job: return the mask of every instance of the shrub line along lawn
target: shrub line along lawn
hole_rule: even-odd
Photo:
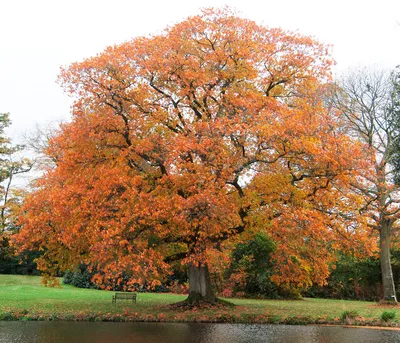
[[[283,300],[225,299],[237,306],[230,307],[179,309],[168,305],[184,300],[187,296],[183,295],[160,293],[139,293],[136,305],[129,301],[118,301],[115,306],[111,301],[114,292],[97,290],[81,289],[68,285],[62,285],[62,288],[49,288],[42,286],[41,277],[33,276],[0,275],[0,320],[59,320],[104,321],[154,321],[177,322],[211,322],[256,323],[309,324],[341,324],[400,327],[400,307],[383,307],[371,302],[336,300],[321,299]],[[388,322],[381,319],[383,312],[388,312],[384,318],[391,318]]]

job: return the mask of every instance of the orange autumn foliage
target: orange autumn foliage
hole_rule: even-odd
[[[200,15],[191,17],[155,36],[138,38],[106,49],[103,53],[62,70],[59,81],[75,99],[72,122],[63,125],[60,134],[50,141],[48,153],[57,163],[55,168],[47,171],[38,181],[36,190],[27,197],[20,220],[22,228],[15,241],[21,249],[40,248],[45,252],[39,263],[41,269],[49,273],[85,262],[101,271],[95,280],[104,287],[129,275],[131,285],[144,282],[155,286],[170,270],[170,263],[178,259],[193,264],[223,260],[233,243],[251,238],[256,231],[266,231],[278,246],[274,257],[279,265],[274,281],[306,287],[313,282],[323,283],[328,275],[328,264],[334,260],[334,251],[339,248],[358,249],[368,243],[365,223],[356,216],[357,198],[346,193],[346,188],[360,166],[361,148],[341,127],[340,118],[326,108],[323,99],[325,83],[330,79],[331,59],[327,48],[310,38],[278,29],[269,29],[238,17],[228,10],[207,9]]]

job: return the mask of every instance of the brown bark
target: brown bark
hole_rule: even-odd
[[[189,304],[196,304],[204,302],[213,303],[217,302],[217,299],[212,288],[210,278],[208,267],[206,264],[202,264],[196,265],[190,264],[188,268],[189,276],[189,295],[185,302]]]
[[[391,231],[392,223],[390,220],[384,220],[380,226],[380,260],[382,277],[383,291],[383,301],[388,302],[392,302],[397,303],[397,299],[396,295],[394,282],[391,263],[390,252]]]

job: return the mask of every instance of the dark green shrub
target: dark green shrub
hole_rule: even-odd
[[[358,315],[357,311],[343,311],[341,315],[341,320],[344,322],[350,320],[354,320]]]
[[[87,270],[88,269],[84,269],[83,272],[79,267],[74,273],[72,282],[71,284],[79,288],[92,288],[95,286],[94,285],[91,281],[92,276],[91,275]]]
[[[17,255],[14,248],[10,246],[10,237],[0,237],[0,274],[9,274],[32,275],[40,275],[40,273],[37,269],[35,259],[39,257],[44,252],[34,251],[27,251]]]
[[[306,297],[345,299],[357,300],[378,301],[382,298],[382,291],[380,265],[379,259],[375,257],[371,257],[363,260],[357,259],[352,255],[341,254],[334,267],[332,265],[331,273],[327,281],[327,285],[322,287],[315,285],[301,294]],[[394,280],[400,280],[400,250],[391,250],[392,266]],[[400,299],[400,284],[396,284],[397,296]]]
[[[94,273],[89,272],[88,266],[84,264],[82,264],[74,271],[66,271],[64,274],[63,279],[63,283],[66,284],[70,284],[76,287],[81,288],[97,289],[98,287],[91,281],[93,274]]]
[[[12,312],[3,312],[1,313],[0,314],[0,321],[13,321],[17,319],[14,313]]]
[[[276,247],[274,242],[265,234],[259,233],[251,240],[245,243],[239,243],[231,254],[231,263],[224,276],[226,293],[220,292],[225,296],[241,296],[261,298],[287,298],[296,299],[301,298],[300,290],[278,286],[270,280],[274,272],[274,264],[270,258]],[[236,282],[239,278],[242,282]]]
[[[395,319],[396,315],[396,312],[394,311],[384,311],[381,315],[381,320],[385,322],[391,321]]]
[[[335,265],[331,266],[331,273],[327,281],[327,285],[323,286],[314,285],[309,289],[301,294],[306,297],[331,298],[338,299],[350,299],[376,301],[380,298],[381,292],[381,287],[380,264],[377,258],[373,257],[363,260],[359,260],[350,255],[342,254],[339,258]]]
[[[71,271],[69,270],[65,272],[63,278],[63,283],[66,284],[72,284],[73,280],[74,273]]]

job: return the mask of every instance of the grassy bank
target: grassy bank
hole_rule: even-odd
[[[79,289],[69,285],[64,285],[60,288],[47,288],[42,285],[40,277],[28,276],[0,275],[0,320],[78,320],[101,321],[175,321],[265,323],[309,324],[313,323],[369,325],[400,326],[400,307],[383,307],[371,302],[317,299],[307,299],[294,301],[268,300],[229,299],[235,306],[231,308],[227,307],[185,310],[168,307],[168,305],[184,300],[185,296],[172,294],[138,293],[138,303],[132,304],[128,301],[119,301],[116,306],[112,305],[111,300],[113,292],[83,289]],[[384,321],[381,317],[384,312],[394,313],[395,318]]]

